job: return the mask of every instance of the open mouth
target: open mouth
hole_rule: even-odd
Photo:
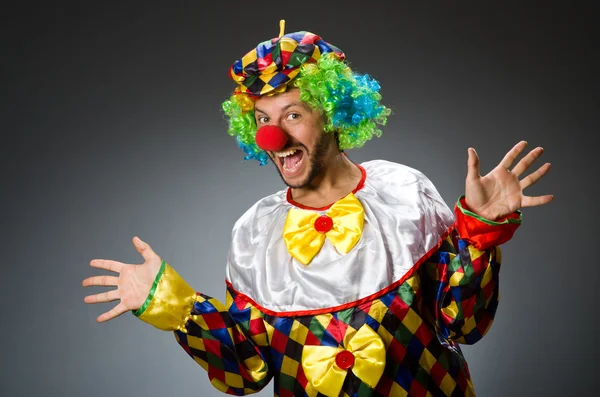
[[[274,153],[279,160],[280,165],[283,171],[286,176],[292,176],[298,172],[303,162],[304,156],[304,152],[299,149],[290,149]]]

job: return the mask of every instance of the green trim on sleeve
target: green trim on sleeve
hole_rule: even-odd
[[[457,201],[457,206],[463,214],[473,217],[489,225],[496,226],[508,224],[521,224],[522,220],[522,214],[520,210],[515,211],[519,216],[518,220],[517,218],[507,217],[507,218],[501,222],[493,221],[480,216],[473,212],[466,209],[462,207],[461,200],[466,196],[462,195]]]
[[[166,267],[166,261],[162,260],[161,266],[156,276],[150,291],[143,305],[137,311],[133,311],[133,314],[137,317],[141,316],[147,308],[153,298],[157,288],[160,280],[163,274]]]

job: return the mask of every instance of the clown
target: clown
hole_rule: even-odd
[[[512,166],[527,144],[523,141],[513,147],[495,169],[482,178],[477,153],[469,147],[465,192],[450,211],[433,185],[420,171],[380,159],[354,165],[343,150],[359,147],[374,136],[378,136],[391,111],[380,103],[379,85],[374,79],[351,71],[341,50],[309,32],[284,33],[282,22],[280,36],[261,43],[232,65],[229,76],[239,85],[222,106],[229,119],[229,134],[235,137],[247,160],[257,160],[262,166],[271,160],[288,188],[259,200],[234,225],[226,270],[226,302],[196,292],[144,242],[137,237],[132,241],[146,262],[140,266],[107,260],[92,260],[91,266],[116,272],[119,276],[94,276],[84,280],[83,285],[118,286],[116,290],[86,297],[87,304],[120,300],[119,304],[98,318],[101,323],[130,310],[142,320],[162,330],[173,331],[177,341],[207,373],[211,383],[223,392],[240,396],[257,392],[273,380],[275,396],[473,396],[475,391],[459,343],[475,344],[490,328],[498,303],[498,282],[501,257],[499,245],[509,240],[521,222],[520,208],[547,204],[553,196],[528,197],[522,192],[549,171],[548,162],[525,178],[518,179],[544,151],[537,147]]]

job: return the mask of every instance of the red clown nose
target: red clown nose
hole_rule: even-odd
[[[269,125],[261,127],[256,134],[255,139],[257,146],[263,150],[268,151],[277,151],[283,148],[286,144],[287,138],[285,131],[278,127],[274,125]]]

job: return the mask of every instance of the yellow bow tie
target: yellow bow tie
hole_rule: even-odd
[[[288,212],[283,231],[283,238],[291,256],[303,264],[308,265],[320,250],[326,238],[333,244],[338,251],[347,254],[356,244],[360,239],[362,233],[364,220],[364,210],[360,201],[351,193],[331,206],[324,216],[312,211],[291,208]]]
[[[340,347],[322,346],[304,346],[302,354],[302,367],[307,379],[317,391],[327,396],[338,397],[348,372],[350,369],[359,379],[370,387],[375,388],[383,373],[386,361],[386,352],[384,343],[377,333],[369,326],[365,324],[356,332],[351,337],[345,338],[345,350]]]

